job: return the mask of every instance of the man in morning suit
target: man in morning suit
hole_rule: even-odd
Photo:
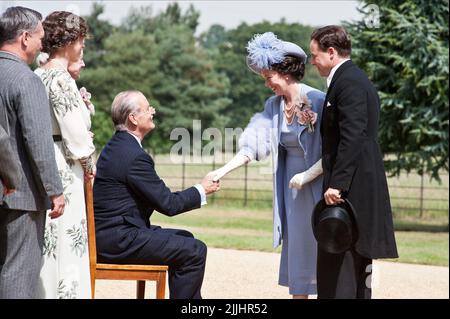
[[[35,298],[41,265],[46,210],[51,207],[49,218],[57,218],[63,214],[65,204],[61,180],[57,169],[51,132],[50,109],[45,87],[39,77],[31,71],[28,65],[33,62],[37,53],[41,48],[41,40],[44,35],[40,14],[33,10],[21,7],[10,7],[0,17],[0,126],[8,132],[14,157],[18,164],[21,179],[14,192],[4,197],[0,207],[0,299],[8,298]]]
[[[326,26],[312,32],[310,46],[312,59],[311,63],[316,66],[321,76],[327,77],[328,89],[324,104],[321,129],[322,139],[322,163],[324,174],[323,188],[326,205],[334,205],[343,201],[341,196],[346,198],[353,204],[359,236],[352,248],[340,254],[331,254],[319,248],[317,270],[318,298],[371,298],[371,277],[372,259],[398,257],[395,239],[390,201],[382,154],[377,139],[380,103],[377,91],[364,72],[350,60],[351,48],[351,40],[345,29],[339,26]]]
[[[197,208],[206,202],[206,195],[219,190],[219,182],[212,182],[212,176],[205,177],[201,183],[182,191],[172,193],[156,173],[154,161],[143,149],[141,143],[145,136],[155,128],[153,117],[155,110],[140,91],[125,91],[117,95],[112,104],[112,119],[117,131],[103,149],[97,162],[97,173],[94,184],[94,205],[98,262],[169,265],[169,290],[171,299],[200,299],[205,266],[207,249],[204,243],[194,238],[190,232],[184,230],[164,229],[150,223],[150,217],[155,209],[164,215],[173,216]]]

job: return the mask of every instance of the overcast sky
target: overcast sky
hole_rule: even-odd
[[[210,1],[206,0],[200,1],[185,1],[178,1],[182,8],[186,8],[192,3],[201,13],[198,31],[202,32],[206,30],[213,24],[222,24],[226,29],[234,28],[242,22],[251,24],[265,20],[276,22],[284,17],[288,23],[296,22],[313,26],[321,26],[329,24],[338,24],[342,21],[358,20],[362,18],[357,10],[358,1],[241,1]],[[65,0],[53,1],[7,1],[1,0],[0,10],[2,11],[7,7],[15,5],[25,6],[41,12],[44,16],[53,11],[58,10],[70,11],[77,14],[85,15],[90,12],[93,1],[89,0],[83,1],[69,1]],[[168,3],[175,1],[102,1],[105,5],[105,12],[102,18],[110,20],[113,24],[118,24],[126,15],[131,6],[137,7],[151,5],[155,13],[165,9]]]

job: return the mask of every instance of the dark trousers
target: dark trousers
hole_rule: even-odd
[[[372,259],[365,258],[352,249],[340,254],[330,254],[318,248],[317,267],[317,279],[318,299],[371,299],[371,287]]]
[[[201,288],[204,275],[207,251],[206,245],[201,241],[197,239],[189,232],[185,230],[171,229],[164,229],[158,226],[151,225],[151,231],[153,232],[152,237],[144,246],[135,253],[126,258],[126,262],[141,264],[169,265],[169,290],[171,299],[201,299]]]

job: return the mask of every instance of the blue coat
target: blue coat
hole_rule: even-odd
[[[284,162],[284,153],[279,151],[279,145],[284,104],[284,99],[280,96],[272,96],[266,102],[264,111],[253,116],[239,139],[240,154],[259,161],[265,159],[271,154],[272,163],[273,187],[273,247],[275,248],[281,244],[284,206],[282,180],[283,182]],[[305,160],[308,168],[315,164],[321,157],[321,144],[320,127],[323,105],[325,97],[325,93],[304,84],[300,84],[300,89],[307,97],[311,101],[312,110],[318,114],[318,118],[316,122],[314,132],[310,134],[304,125],[298,135],[299,143],[305,155]],[[311,186],[313,190],[313,195],[316,202],[322,198],[322,176],[311,182]]]

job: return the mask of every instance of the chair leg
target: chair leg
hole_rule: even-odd
[[[93,279],[91,279],[91,295],[92,299],[95,299],[95,278]]]
[[[144,299],[145,293],[145,281],[138,280],[137,283],[137,289],[136,293],[137,295],[137,299]]]
[[[156,299],[165,299],[165,295],[166,277],[166,272],[161,272],[157,281],[156,282]]]

